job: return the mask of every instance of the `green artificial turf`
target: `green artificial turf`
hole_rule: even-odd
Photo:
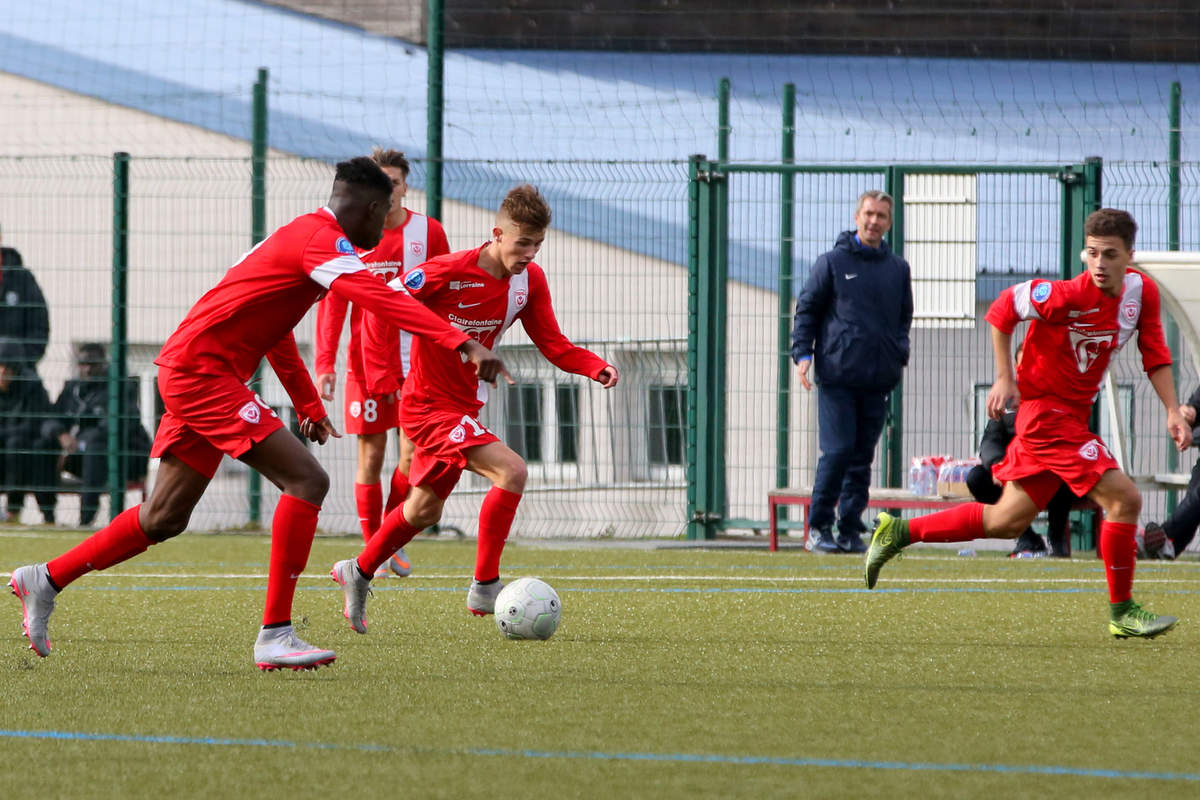
[[[549,642],[510,641],[464,608],[474,542],[420,539],[409,547],[414,577],[379,581],[368,604],[369,634],[357,636],[341,616],[341,592],[326,575],[333,561],[356,554],[360,541],[318,537],[294,607],[303,638],[339,653],[336,664],[315,672],[261,674],[253,665],[252,647],[263,603],[268,540],[256,535],[187,535],[68,587],[51,621],[52,655],[39,660],[20,634],[20,605],[11,595],[0,606],[0,778],[6,787],[36,787],[38,797],[230,798],[271,796],[552,797],[1193,797],[1200,793],[1200,758],[1192,742],[1198,703],[1194,664],[1200,637],[1200,563],[1140,563],[1135,596],[1153,610],[1182,617],[1178,629],[1155,641],[1115,641],[1107,635],[1103,569],[1097,560],[1008,560],[993,554],[961,559],[944,550],[915,551],[886,566],[874,593],[862,588],[861,559],[793,552],[552,546],[516,541],[505,552],[504,577],[539,576],[558,589],[564,608],[562,626]],[[82,538],[79,532],[0,530],[1,571],[54,556]]]

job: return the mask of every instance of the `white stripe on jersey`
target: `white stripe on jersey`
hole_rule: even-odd
[[[1143,291],[1144,283],[1142,275],[1130,271],[1124,276],[1122,296],[1117,315],[1119,329],[1118,333],[1117,350],[1123,347],[1137,329],[1143,305]],[[1127,316],[1126,308],[1130,309]]]
[[[504,333],[513,323],[517,314],[529,301],[529,275],[527,270],[509,278],[507,305],[505,317],[503,322],[497,333],[492,345],[493,349],[497,348]],[[477,398],[479,402],[486,403],[489,397],[488,384],[480,379],[477,390]],[[518,294],[524,298],[519,305],[516,301]]]
[[[1033,281],[1026,281],[1014,286],[1012,291],[1014,308],[1019,318],[1023,320],[1038,320],[1043,319],[1033,306],[1031,297]]]
[[[341,255],[314,268],[310,275],[313,280],[328,290],[333,282],[338,277],[365,269],[363,262],[355,255]]]

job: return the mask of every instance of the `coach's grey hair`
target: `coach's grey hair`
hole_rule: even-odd
[[[860,210],[867,199],[872,199],[888,203],[894,210],[895,203],[891,195],[882,190],[869,190],[862,193],[857,200],[856,213]]]

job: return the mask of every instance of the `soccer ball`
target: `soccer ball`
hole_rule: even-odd
[[[544,640],[550,638],[557,628],[561,617],[561,603],[555,590],[545,582],[536,578],[525,577],[516,580],[504,586],[495,601],[495,621],[501,632],[510,639],[533,639]]]

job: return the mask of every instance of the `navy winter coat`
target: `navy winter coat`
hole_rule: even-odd
[[[791,356],[797,363],[804,357],[813,356],[816,380],[821,384],[864,390],[888,392],[898,384],[910,353],[909,333],[913,308],[910,268],[905,260],[893,253],[885,241],[879,249],[866,248],[857,241],[854,230],[839,235],[834,249],[818,257],[798,298],[793,330]]]

